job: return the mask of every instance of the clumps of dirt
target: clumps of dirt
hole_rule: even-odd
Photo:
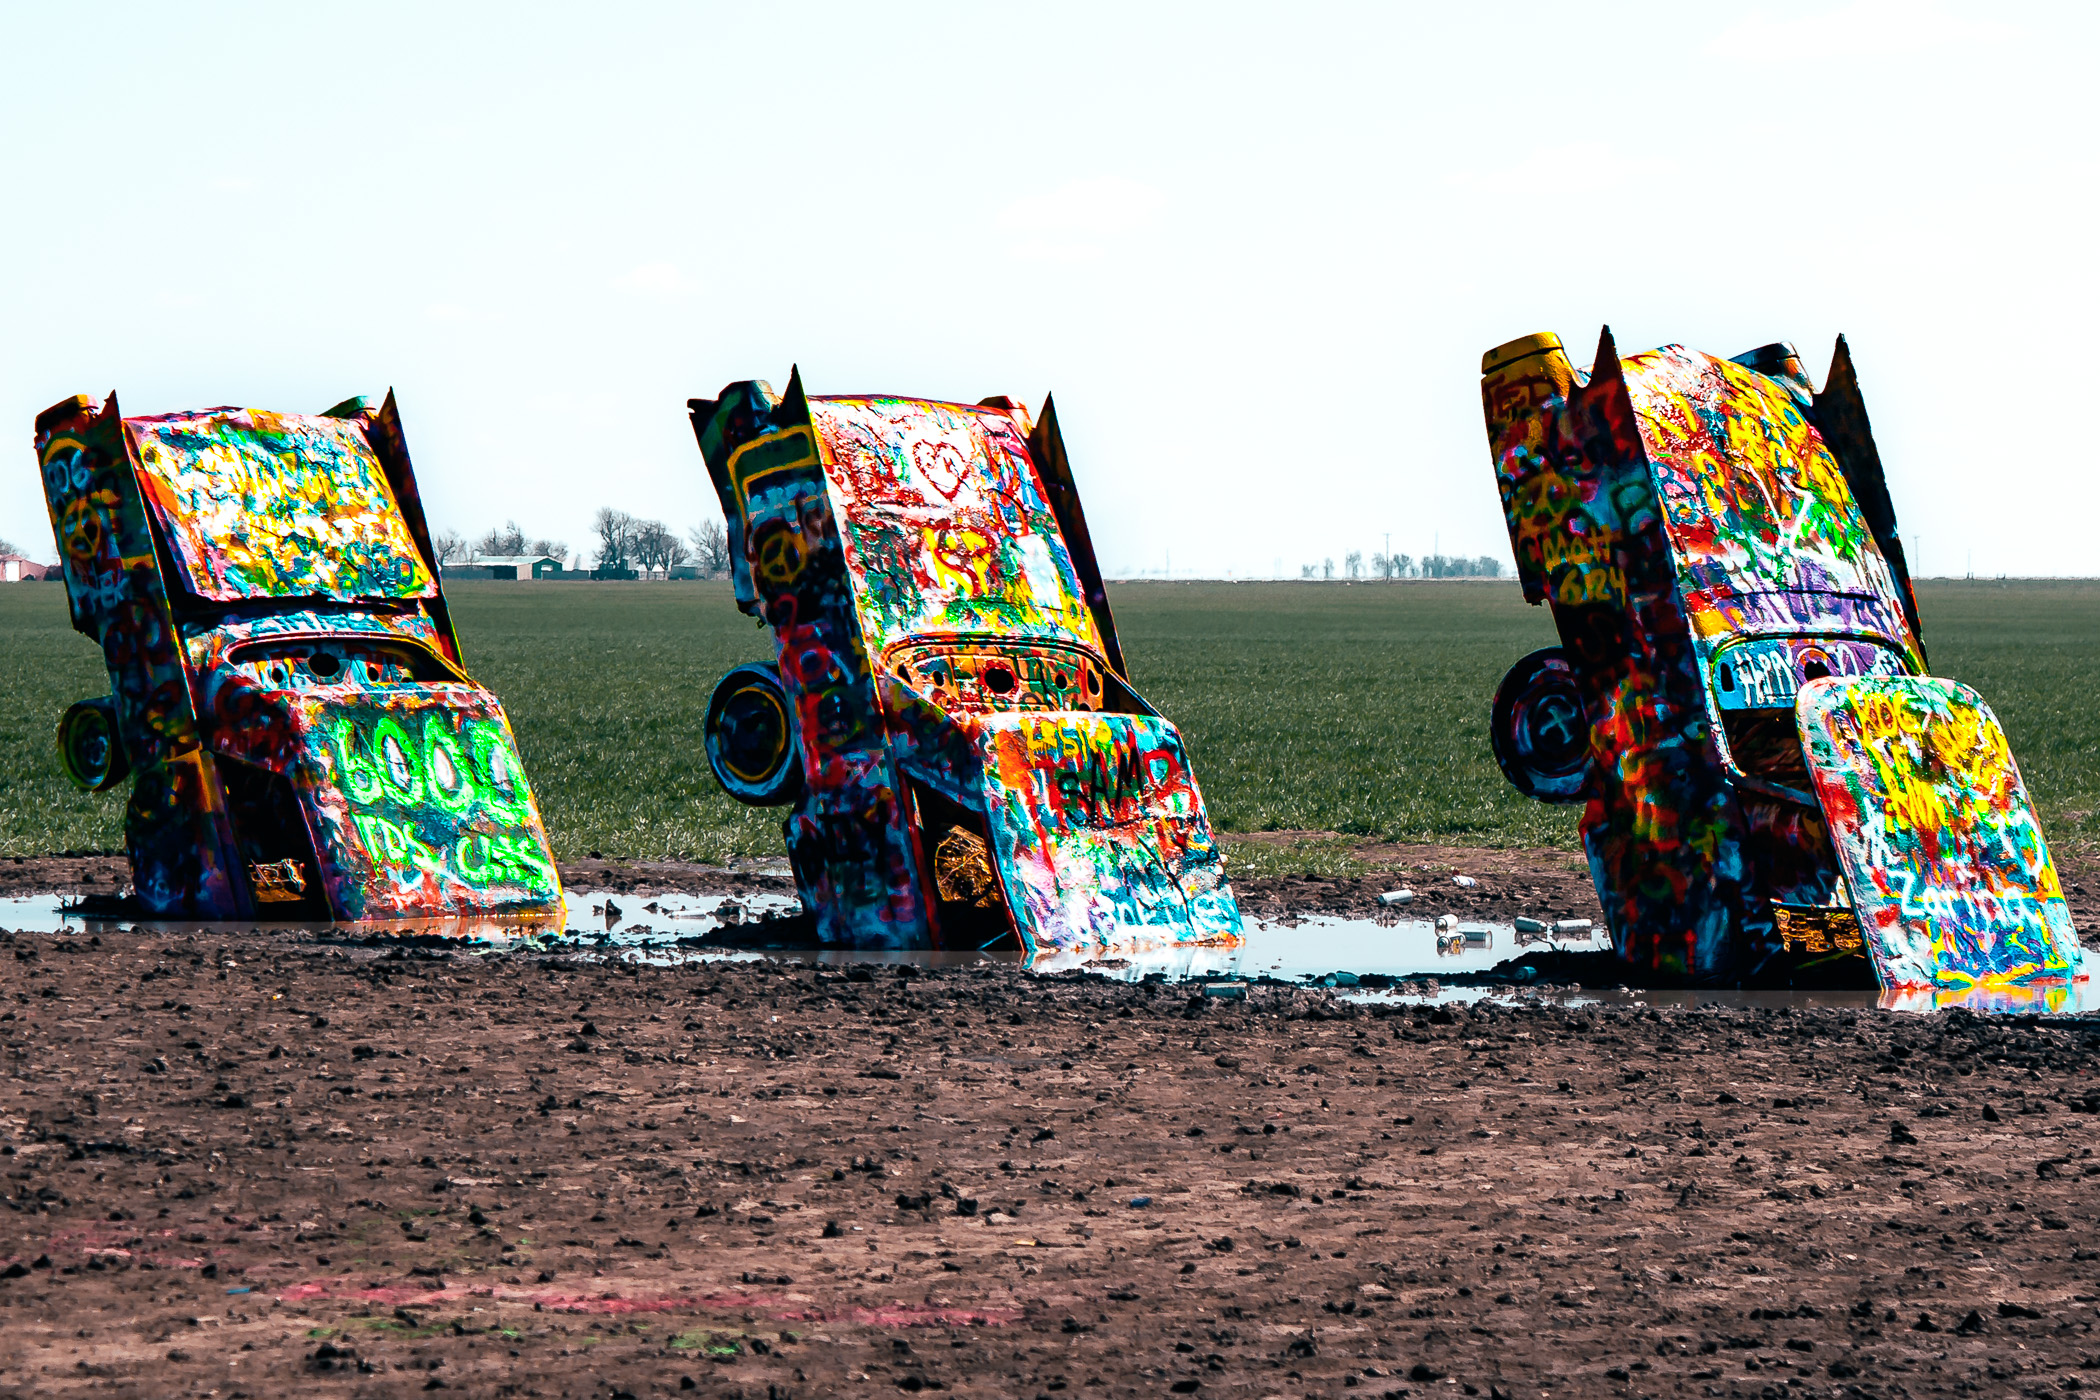
[[[1548,850],[1491,850],[1435,846],[1376,845],[1358,848],[1357,857],[1386,867],[1376,874],[1353,876],[1232,876],[1232,886],[1244,913],[1274,921],[1313,914],[1362,919],[1385,915],[1433,920],[1449,913],[1464,921],[1509,923],[1521,915],[1545,920],[1588,919],[1602,927],[1603,914],[1586,866],[1568,853]],[[1404,905],[1381,905],[1379,896],[1405,888],[1413,897]]]
[[[664,861],[631,861],[593,857],[557,865],[565,889],[576,892],[597,891],[648,896],[664,894],[793,895],[794,882],[784,860],[736,862],[728,865]]]
[[[126,855],[90,854],[0,858],[0,896],[13,897],[55,893],[75,897],[99,896],[113,898],[128,892],[131,881],[130,865]]]
[[[0,938],[0,1195],[0,1370],[37,1395],[269,1394],[344,1384],[348,1393],[815,1395],[937,1390],[998,1395],[1551,1394],[2063,1392],[2093,1364],[2100,1027],[1946,1014],[1352,1004],[1323,989],[1255,986],[1244,1000],[989,964],[944,970],[768,960],[654,965],[591,954],[494,956],[416,947],[352,948],[282,934]]]

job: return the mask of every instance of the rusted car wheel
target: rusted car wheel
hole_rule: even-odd
[[[780,681],[776,665],[748,664],[731,669],[717,684],[710,701],[703,739],[710,767],[721,786],[735,799],[754,806],[788,805],[800,794],[802,778],[793,710]]]
[[[61,718],[56,738],[60,763],[69,780],[84,791],[104,791],[128,776],[129,764],[118,733],[113,701],[105,697],[72,704]]]
[[[1508,780],[1526,796],[1552,803],[1580,802],[1589,762],[1589,725],[1573,666],[1561,648],[1550,648],[1531,653],[1510,669],[1496,691],[1491,716],[1491,741],[1497,761]]]

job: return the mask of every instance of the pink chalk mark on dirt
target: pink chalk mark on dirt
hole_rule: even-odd
[[[946,1307],[903,1303],[873,1308],[855,1306],[833,1313],[792,1297],[736,1292],[703,1295],[662,1294],[633,1297],[613,1294],[586,1295],[545,1289],[448,1284],[440,1289],[369,1283],[329,1278],[290,1285],[275,1294],[281,1302],[299,1302],[325,1299],[396,1306],[485,1301],[526,1305],[548,1312],[618,1315],[741,1309],[762,1312],[772,1321],[815,1323],[845,1321],[864,1326],[887,1328],[914,1327],[1003,1326],[1020,1320],[1019,1309]]]
[[[207,1263],[206,1258],[172,1254],[153,1245],[154,1240],[173,1241],[176,1233],[173,1229],[146,1230],[91,1227],[59,1231],[50,1236],[40,1253],[49,1256],[57,1266],[99,1258],[109,1261],[130,1261],[145,1267],[164,1269],[200,1269]],[[27,1265],[31,1255],[0,1257],[0,1268],[20,1261]]]

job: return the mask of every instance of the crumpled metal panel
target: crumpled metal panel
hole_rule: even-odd
[[[2047,847],[2002,728],[1977,693],[1954,681],[1917,676],[1814,680],[1799,693],[1798,718],[1804,751],[1842,863],[1865,941],[1884,986],[1951,988],[2010,986],[2084,975],[2083,955]]]
[[[360,419],[222,409],[125,420],[136,442],[142,485],[193,594],[216,601],[309,596],[341,600],[426,598],[436,594],[435,578],[416,545]]]
[[[1159,718],[1138,715],[996,714],[977,721],[985,756],[985,799],[996,854],[1014,916],[1029,950],[1157,946],[1238,939],[1241,923],[1192,773],[1175,729]]]
[[[874,652],[907,638],[962,634],[1073,642],[1099,653],[1102,646],[1028,446],[1026,427],[1013,410],[881,397],[812,399],[809,406],[861,616]]]

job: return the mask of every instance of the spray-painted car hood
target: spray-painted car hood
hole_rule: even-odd
[[[341,919],[492,910],[550,903],[561,894],[551,850],[504,711],[494,694],[462,677],[404,681],[385,674],[396,656],[433,669],[451,669],[422,643],[429,625],[419,617],[308,612],[231,623],[186,640],[200,673],[208,748],[291,780],[331,907]],[[299,653],[341,652],[341,677],[331,684],[315,676]]]
[[[1796,710],[1804,751],[1845,874],[1864,947],[1885,987],[1954,989],[2015,987],[2086,977],[2087,964],[2039,823],[2001,725],[1976,692],[1952,680],[1920,677],[1820,678],[1803,687]]]
[[[1193,773],[1173,725],[1155,715],[1087,712],[950,711],[893,677],[881,689],[900,768],[906,775],[985,813],[993,863],[1018,934],[1029,952],[1134,949],[1238,940],[1243,926]]]
[[[342,918],[367,919],[395,914],[481,911],[547,903],[561,894],[551,851],[503,709],[493,694],[469,683],[359,688],[346,686],[273,691],[236,683],[221,688],[221,695],[236,691],[252,722],[247,729],[217,731],[213,749],[288,776],[298,796],[331,905]]]

